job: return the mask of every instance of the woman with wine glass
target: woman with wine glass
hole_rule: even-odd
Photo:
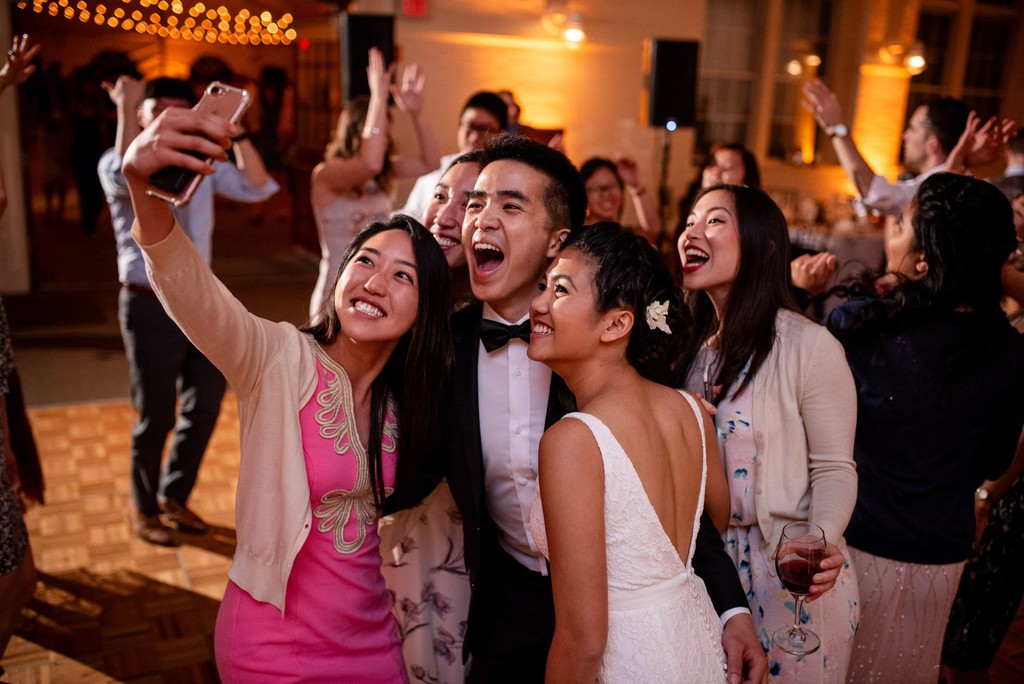
[[[725,539],[750,600],[755,628],[769,657],[769,669],[780,682],[843,682],[858,618],[856,581],[846,557],[843,534],[856,498],[857,478],[852,457],[856,399],[855,388],[840,345],[826,330],[797,313],[791,297],[788,229],[780,209],[764,192],[744,186],[717,184],[699,193],[677,246],[683,265],[683,281],[695,319],[695,329],[681,359],[686,386],[717,405],[716,423],[720,449],[730,487],[731,515]],[[793,598],[780,581],[772,558],[786,523],[807,520],[823,529],[827,547],[806,599],[814,604],[799,615],[822,640],[818,652],[798,659],[773,644],[772,633],[793,621]]]
[[[842,289],[855,297],[832,312],[827,325],[842,343],[859,392],[855,455],[861,484],[847,534],[860,588],[862,618],[850,670],[851,681],[936,682],[945,627],[963,567],[975,537],[974,491],[986,479],[998,479],[1012,459],[1024,416],[1019,390],[1024,384],[1024,343],[1001,312],[1000,268],[1016,246],[1011,205],[995,186],[968,177],[943,173],[927,178],[899,221],[887,223],[885,235],[886,275],[869,276]]]

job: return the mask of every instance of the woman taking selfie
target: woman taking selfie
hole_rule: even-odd
[[[356,235],[341,261],[340,271],[312,327],[301,330],[287,323],[275,323],[250,315],[212,274],[175,221],[167,205],[145,194],[149,176],[171,164],[207,174],[211,166],[185,152],[222,160],[232,129],[226,120],[188,110],[170,108],[129,147],[123,166],[137,217],[133,235],[143,249],[153,287],[170,316],[223,373],[238,396],[241,437],[241,458],[236,499],[237,548],[217,622],[214,648],[222,681],[282,680],[368,682],[407,682],[400,647],[381,575],[377,523],[382,502],[414,504],[424,457],[437,447],[440,422],[435,403],[411,400],[438,395],[451,357],[448,324],[449,269],[434,238],[415,221],[403,216],[370,225]]]

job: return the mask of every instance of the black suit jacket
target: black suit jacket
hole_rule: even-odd
[[[480,585],[487,586],[488,558],[498,551],[498,530],[488,515],[484,499],[484,472],[479,419],[477,362],[479,350],[479,330],[482,317],[482,304],[474,304],[456,313],[452,319],[455,362],[455,369],[445,399],[444,469],[452,495],[463,518],[465,541],[465,559],[474,593],[471,603],[465,653],[471,652],[475,600]],[[749,607],[735,568],[709,518],[705,513],[702,519],[694,554],[693,566],[697,574],[704,580],[716,610],[719,614],[735,607]],[[553,374],[545,428],[576,409],[575,401],[562,379]]]

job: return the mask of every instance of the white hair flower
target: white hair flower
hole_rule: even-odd
[[[667,317],[670,301],[659,302],[655,300],[646,308],[646,322],[650,329],[657,329],[667,334],[671,334],[672,332],[667,322]]]

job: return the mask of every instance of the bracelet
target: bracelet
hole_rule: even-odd
[[[381,129],[378,127],[370,127],[368,126],[363,128],[362,135],[365,139],[381,133]]]
[[[238,143],[251,137],[249,132],[245,131],[231,138],[232,143]]]

